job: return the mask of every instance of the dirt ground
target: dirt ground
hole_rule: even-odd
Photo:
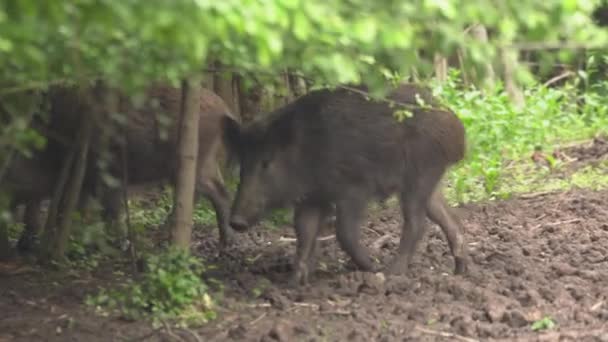
[[[229,256],[217,257],[215,229],[196,231],[195,251],[219,268],[211,275],[225,284],[225,293],[218,309],[219,318],[200,329],[153,329],[149,324],[97,316],[82,304],[86,294],[96,293],[96,286],[112,284],[111,272],[66,275],[43,273],[36,269],[0,263],[0,341],[355,341],[608,341],[608,191],[575,190],[559,193],[526,194],[510,200],[464,205],[457,209],[465,225],[471,262],[468,275],[453,276],[453,263],[443,234],[437,226],[431,225],[406,276],[390,277],[355,271],[329,231],[323,233],[318,258],[319,266],[310,286],[296,290],[286,287],[295,246],[292,228],[258,229],[237,236],[238,247],[230,251]],[[394,205],[372,212],[363,230],[363,240],[380,264],[386,263],[395,253],[399,238],[400,215]],[[585,147],[601,151],[591,154],[579,147],[566,151],[573,158],[593,160],[606,153],[603,140]],[[531,323],[549,315],[557,325],[549,331],[536,332],[531,329]]]

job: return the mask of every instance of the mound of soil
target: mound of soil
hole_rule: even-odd
[[[154,329],[142,322],[126,322],[94,315],[82,305],[86,293],[94,293],[97,285],[110,285],[115,277],[110,269],[99,270],[95,275],[55,275],[30,269],[4,268],[6,274],[0,277],[0,341],[99,341],[122,340],[169,341],[388,341],[490,340],[520,341],[608,341],[608,191],[575,190],[570,192],[530,196],[504,201],[463,206],[459,210],[466,228],[471,264],[466,276],[453,276],[453,263],[444,236],[438,227],[431,225],[419,248],[408,275],[396,277],[385,277],[379,274],[357,272],[330,234],[320,240],[319,267],[310,286],[296,290],[286,287],[295,247],[292,228],[277,230],[257,230],[237,236],[239,245],[221,257],[216,253],[216,228],[197,232],[195,249],[218,269],[211,275],[225,283],[225,296],[218,309],[219,316],[217,320],[195,331]],[[400,217],[396,208],[389,207],[371,214],[363,235],[363,242],[381,264],[386,263],[395,253],[399,238]],[[536,332],[531,329],[532,323],[548,315],[558,325],[548,332]]]
[[[600,136],[595,138],[588,144],[580,145],[568,148],[563,150],[563,152],[572,158],[574,158],[579,161],[588,160],[595,160],[600,159],[608,155],[608,137]]]

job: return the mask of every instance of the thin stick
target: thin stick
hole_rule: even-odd
[[[575,75],[572,71],[568,70],[560,75],[554,77],[549,80],[542,85],[545,87],[547,87],[554,83],[555,83],[565,78]]]
[[[278,241],[281,242],[296,242],[297,240],[296,238],[292,238],[286,237],[281,236]],[[329,236],[321,237],[317,238],[317,241],[325,241],[330,240],[335,238],[335,235],[327,235]]]
[[[540,192],[528,194],[523,194],[518,197],[521,199],[532,199],[538,197],[540,197],[554,193],[554,191],[546,191],[544,192]]]
[[[519,43],[508,44],[504,47],[512,48],[523,51],[550,50],[560,50],[558,49],[567,50],[590,50],[603,48],[599,45],[593,45],[580,43],[568,42],[523,42]]]
[[[263,319],[267,314],[265,311],[264,313],[260,315],[260,316],[249,323],[249,325],[254,325]]]
[[[329,315],[333,315],[331,314],[338,315],[349,316],[353,313],[351,311],[343,310],[338,309],[338,310],[322,312],[324,314]]]
[[[307,307],[315,309],[318,309],[319,307],[319,305],[311,303],[298,302],[294,302],[293,304],[294,306],[303,307]]]
[[[377,239],[372,245],[373,249],[381,249],[384,244],[389,240],[391,239],[391,235],[389,234],[387,234]]]
[[[168,324],[163,320],[161,320],[161,322],[163,325],[165,331],[166,331],[168,335],[176,340],[183,342],[187,342],[180,336],[174,333]]]
[[[122,170],[123,168],[122,177],[123,188],[122,195],[123,203],[125,211],[125,218],[126,222],[127,236],[129,240],[129,249],[131,261],[132,270],[135,275],[137,272],[137,253],[135,245],[135,235],[131,225],[129,205],[128,204],[128,188],[127,147],[127,140],[125,136],[125,142],[122,146],[121,150],[122,160]]]
[[[437,331],[429,329],[424,328],[420,326],[416,326],[415,329],[423,333],[429,334],[432,335],[455,339],[462,341],[469,342],[479,342],[479,340],[463,336],[448,332]]]
[[[181,328],[181,330],[183,330],[190,334],[197,342],[202,342],[202,338],[194,331],[190,329],[185,328]]]
[[[593,305],[590,309],[590,311],[597,311],[604,303],[604,301],[602,300]]]

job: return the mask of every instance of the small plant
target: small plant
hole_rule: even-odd
[[[547,330],[551,329],[556,326],[556,324],[554,320],[550,317],[549,316],[545,316],[545,317],[541,319],[534,322],[531,326],[532,330],[537,331]]]
[[[195,224],[200,225],[207,226],[214,225],[216,221],[216,214],[208,200],[198,202],[196,206],[193,215],[193,220]]]
[[[121,289],[110,291],[104,289],[96,296],[87,298],[86,303],[97,308],[100,312],[108,314],[103,309],[117,311],[127,318],[132,319],[150,318],[156,324],[168,320],[174,320],[177,324],[186,326],[201,324],[215,318],[214,303],[209,294],[207,283],[202,280],[201,276],[206,270],[202,262],[183,249],[172,248],[162,254],[148,257],[146,262],[147,268],[142,277],[137,281],[129,281]]]
[[[293,211],[290,209],[279,209],[273,211],[268,217],[268,218],[264,220],[265,225],[271,229],[277,229],[281,226],[286,225],[291,223],[293,215]]]

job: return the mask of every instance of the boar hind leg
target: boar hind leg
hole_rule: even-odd
[[[401,236],[397,254],[388,266],[387,270],[389,274],[404,274],[408,269],[413,257],[417,244],[422,237],[425,229],[424,224],[425,213],[423,204],[424,202],[416,198],[411,194],[406,194],[401,196],[401,207],[403,220],[401,230]]]
[[[327,205],[319,205],[307,203],[297,205],[294,211],[294,223],[297,240],[296,255],[293,273],[290,282],[291,287],[295,287],[308,284],[310,280],[310,273],[314,272],[315,266],[316,240],[321,226],[327,218],[329,210]]]
[[[203,172],[199,175],[199,179],[197,187],[197,200],[201,195],[206,197],[211,203],[214,209],[216,215],[216,219],[219,230],[220,249],[224,249],[233,243],[234,237],[233,231],[229,225],[230,207],[230,197],[225,187],[219,167],[212,163],[208,163],[214,165],[205,165],[202,169]]]
[[[447,238],[449,246],[455,262],[455,274],[462,274],[466,272],[467,266],[467,257],[466,244],[461,223],[457,217],[452,213],[444,198],[442,193],[437,188],[432,196],[427,207],[427,213],[430,219],[440,226]]]
[[[354,195],[345,198],[336,202],[337,219],[336,224],[336,237],[341,247],[351,258],[354,263],[363,271],[373,271],[373,265],[368,253],[367,249],[360,244],[360,228],[366,209],[366,202],[362,196]]]

